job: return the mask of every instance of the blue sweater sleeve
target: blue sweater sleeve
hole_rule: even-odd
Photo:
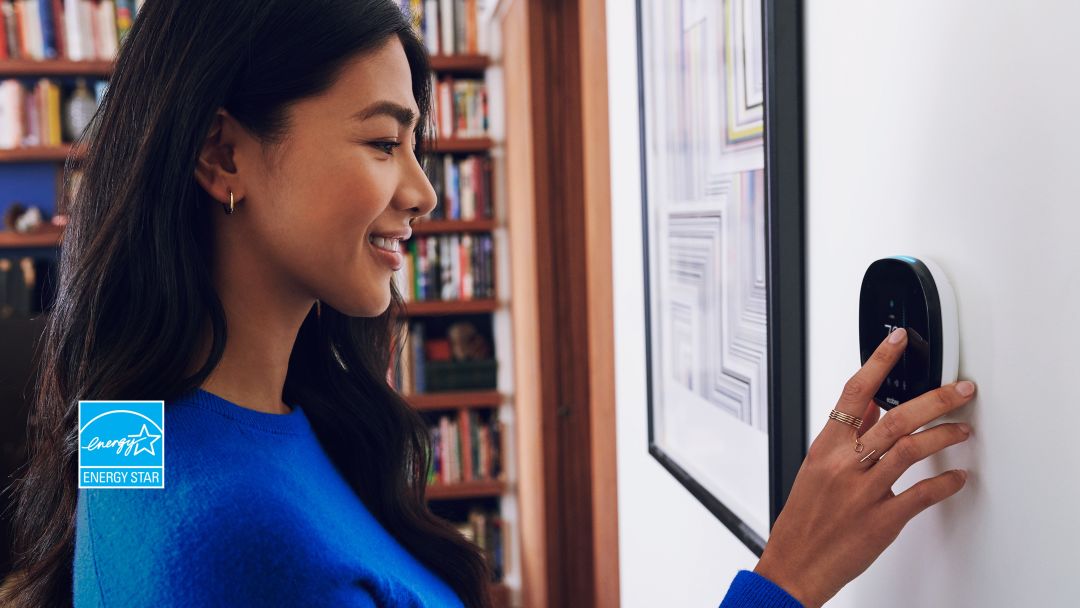
[[[719,608],[805,608],[801,603],[779,586],[767,578],[748,570],[740,570],[735,577]]]

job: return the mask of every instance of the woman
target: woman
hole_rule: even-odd
[[[111,84],[92,125],[84,179],[65,235],[57,297],[40,350],[29,467],[17,485],[17,577],[9,581],[9,602],[23,606],[162,605],[489,606],[483,555],[427,510],[424,500],[428,447],[425,425],[384,380],[402,301],[393,288],[396,241],[408,236],[411,221],[430,212],[437,202],[416,155],[430,128],[428,58],[395,5],[388,0],[262,0],[255,2],[152,0],[142,9],[120,51]],[[865,567],[891,540],[912,508],[943,496],[952,478],[935,480],[911,497],[888,498],[887,478],[948,438],[949,427],[898,439],[946,409],[927,397],[867,430],[863,442],[898,454],[881,464],[852,463],[841,427],[830,423],[815,442],[750,586],[741,572],[732,592],[773,593],[811,606],[824,601]],[[163,490],[77,490],[77,404],[80,399],[165,399],[169,454]],[[902,345],[884,346],[841,399],[841,411],[859,414]],[[850,531],[851,516],[874,512]]]
[[[417,414],[386,384],[386,373],[401,297],[391,289],[398,242],[437,202],[415,153],[429,130],[429,61],[396,4],[386,0],[262,0],[255,2],[152,0],[143,7],[119,53],[109,89],[93,122],[83,182],[65,235],[56,302],[43,338],[28,469],[18,486],[15,605],[155,605],[486,606],[488,573],[482,553],[425,507],[427,429]],[[79,399],[166,399],[167,461],[164,490],[77,490],[77,405]]]

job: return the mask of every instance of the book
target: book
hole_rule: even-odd
[[[132,26],[135,8],[133,0],[116,0],[115,6],[117,37],[118,45],[122,45],[126,37]]]
[[[423,11],[423,38],[429,54],[434,55],[439,55],[439,27],[438,8],[439,4],[438,0],[425,0]]]
[[[442,54],[452,54],[455,47],[454,35],[456,30],[454,23],[454,8],[455,0],[440,0],[439,7],[440,36],[439,47]]]
[[[0,0],[0,60],[10,59],[10,53],[8,49],[8,23],[11,18],[7,15],[12,11],[11,5]]]
[[[434,422],[429,422],[428,429],[432,453],[432,465],[429,469],[429,482],[450,485],[462,483],[499,480],[494,474],[497,470],[492,464],[497,457],[490,439],[492,429],[500,424],[494,411],[487,416],[474,409],[463,408],[452,412],[436,413]]]

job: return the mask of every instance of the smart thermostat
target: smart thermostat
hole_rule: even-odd
[[[959,361],[959,336],[956,301],[952,287],[941,268],[929,259],[904,256],[895,256],[874,261],[866,270],[861,286],[859,316],[861,361],[865,363],[888,334],[896,327],[906,328],[908,341],[905,352],[884,381],[873,399],[879,406],[888,410],[928,391],[956,381]]]

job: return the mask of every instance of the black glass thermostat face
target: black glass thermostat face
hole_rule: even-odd
[[[882,341],[894,328],[903,327],[908,331],[908,343],[903,355],[883,382],[874,399],[883,409],[890,409],[940,385],[941,361],[939,338],[941,334],[940,307],[931,272],[920,262],[912,258],[899,259],[889,258],[874,262],[868,269],[862,284],[859,319],[861,359],[864,365]]]

